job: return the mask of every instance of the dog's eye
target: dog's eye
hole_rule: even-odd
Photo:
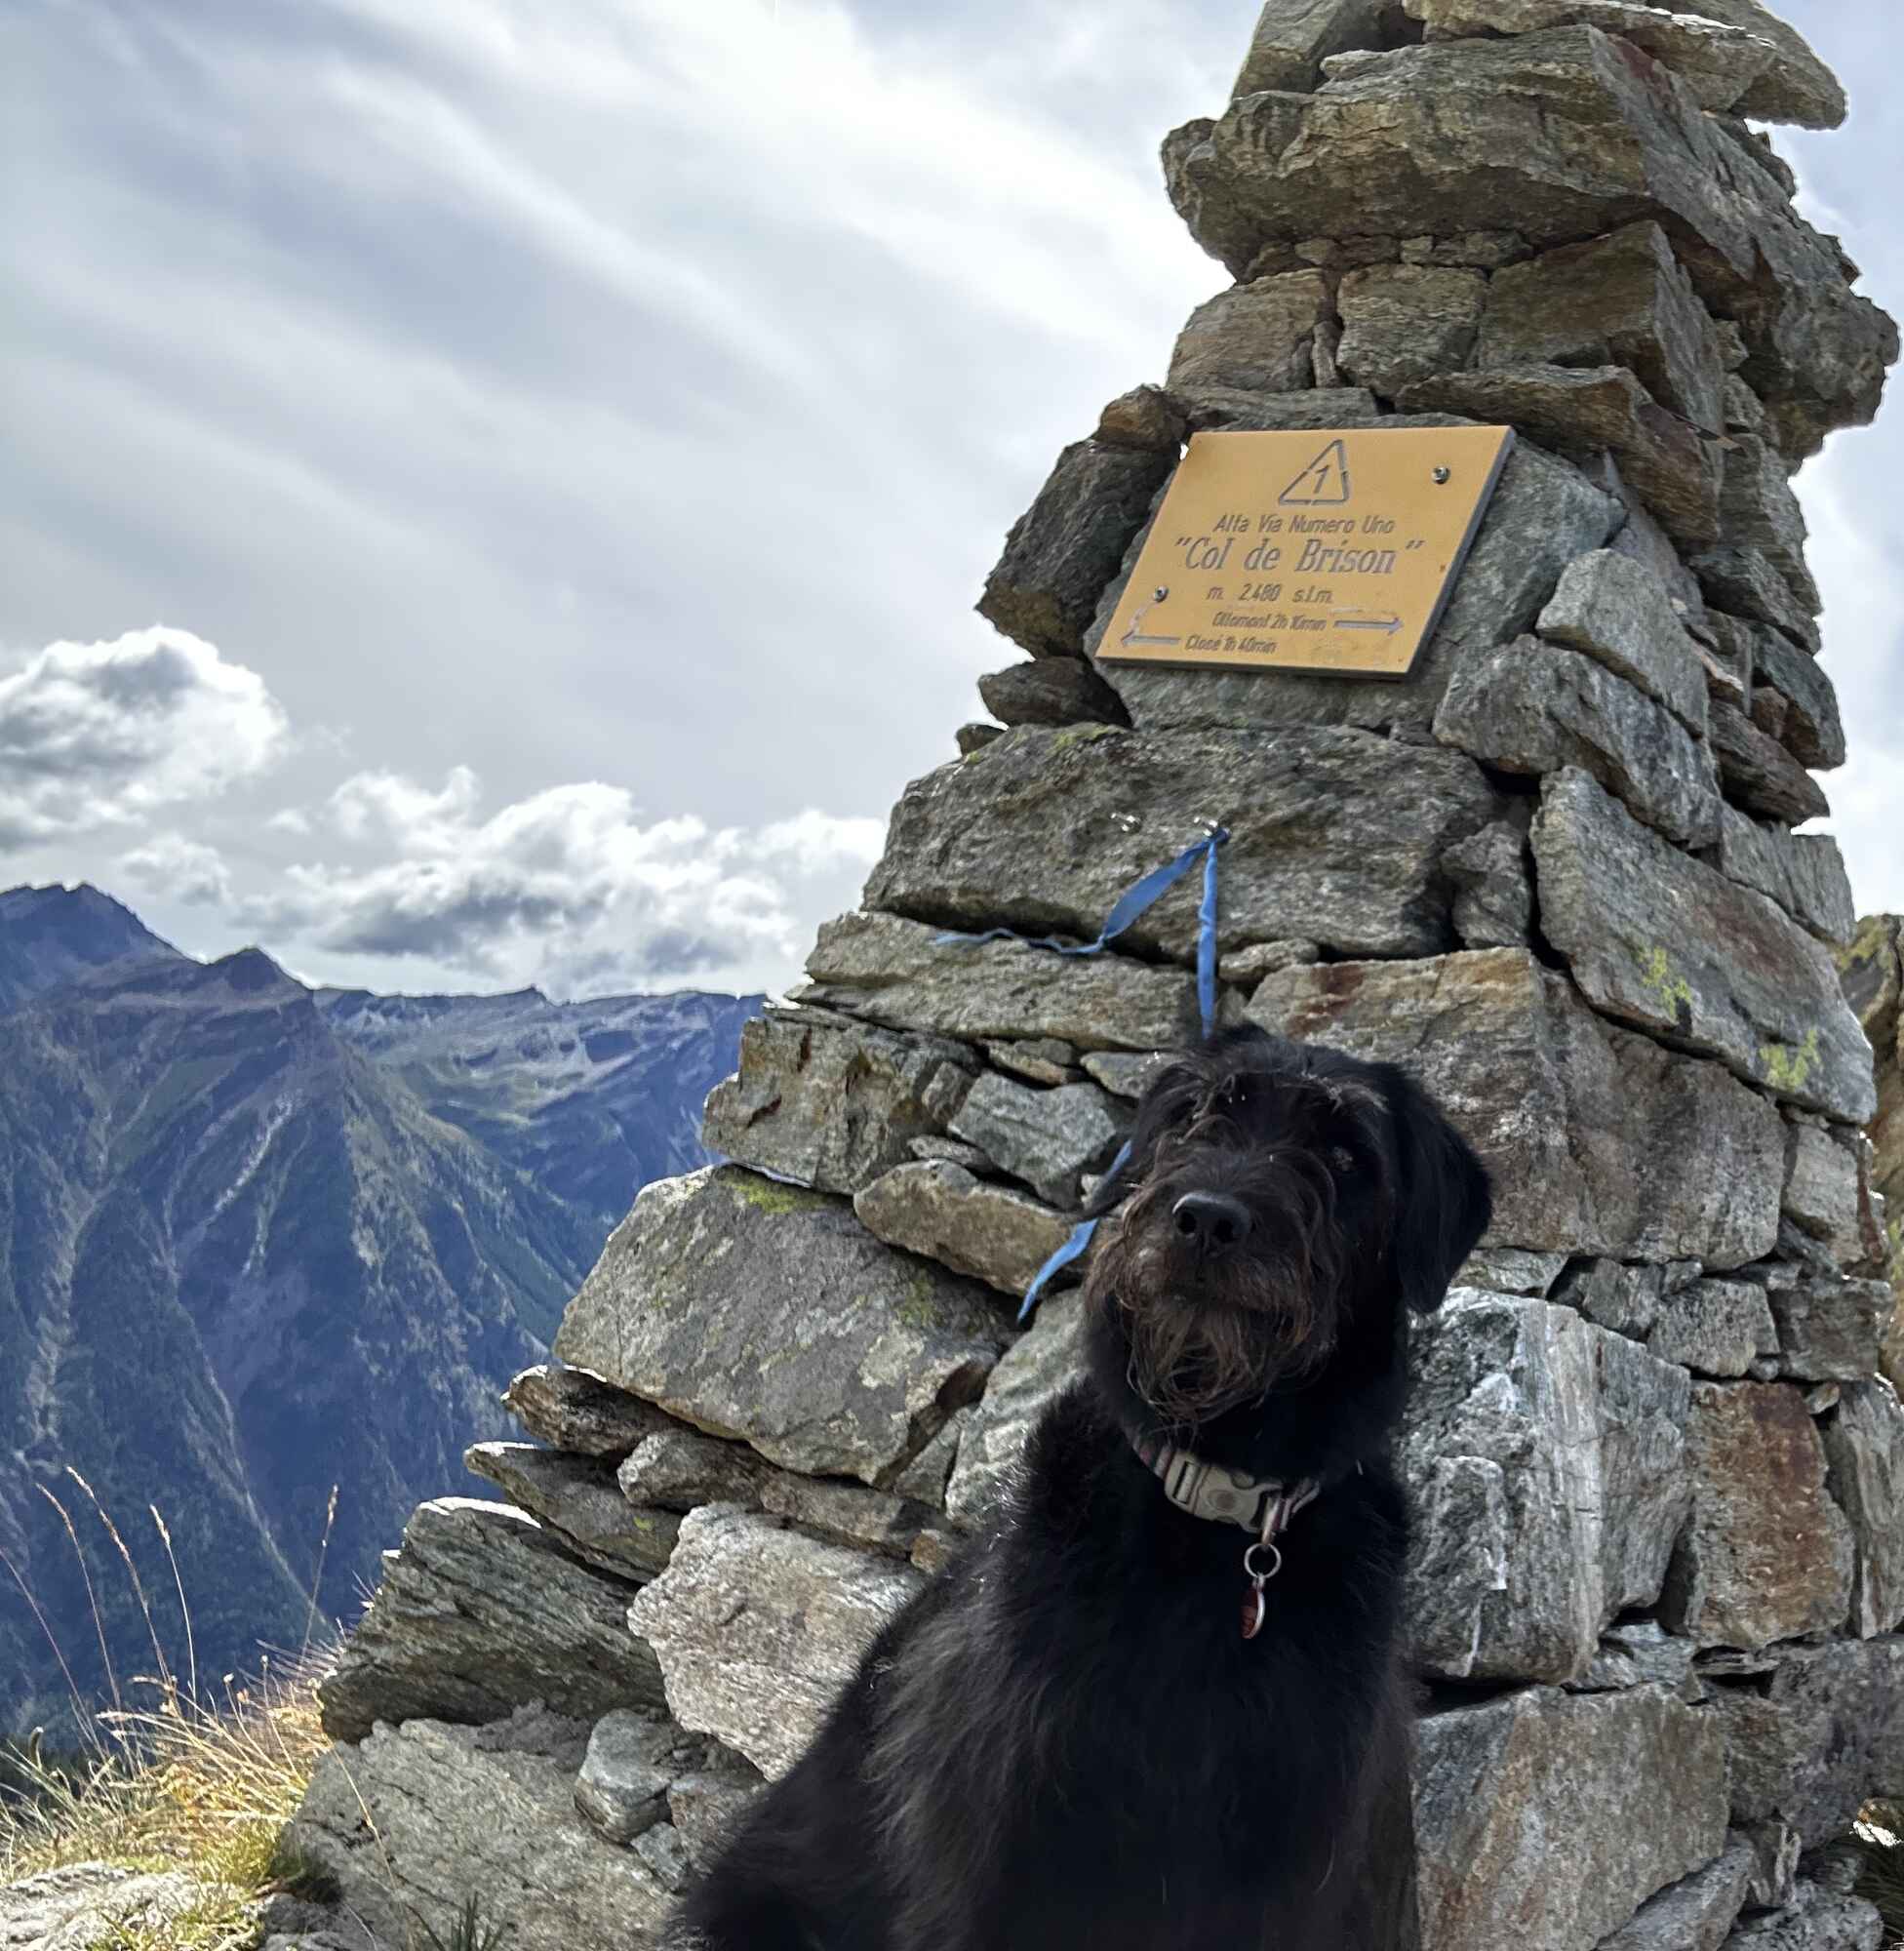
[[[1359,1162],[1354,1152],[1345,1146],[1338,1145],[1330,1148],[1329,1155],[1330,1165],[1337,1172],[1345,1175],[1353,1173],[1358,1169]]]

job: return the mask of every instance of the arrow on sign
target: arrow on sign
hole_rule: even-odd
[[[1333,627],[1339,629],[1369,630],[1392,634],[1403,627],[1402,619],[1394,615],[1386,617],[1336,617]]]

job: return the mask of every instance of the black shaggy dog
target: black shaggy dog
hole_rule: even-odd
[[[802,1762],[749,1810],[669,1939],[712,1951],[1398,1951],[1413,1942],[1406,1715],[1397,1655],[1406,1516],[1388,1452],[1405,1392],[1405,1309],[1432,1310],[1489,1220],[1488,1181],[1474,1155],[1433,1104],[1399,1070],[1250,1031],[1223,1035],[1167,1067],[1142,1100],[1128,1164],[1098,1198],[1103,1220],[1084,1291],[1086,1376],[1044,1413],[1008,1508],[963,1557],[886,1628]]]

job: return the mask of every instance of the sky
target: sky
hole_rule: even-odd
[[[1155,149],[1171,126],[1221,109],[1256,10],[1245,0],[9,0],[0,24],[0,884],[94,881],[194,954],[259,942],[304,979],[386,990],[778,988],[794,979],[819,921],[853,905],[904,782],[949,758],[979,674],[1017,657],[971,610],[1007,529],[1106,399],[1162,375],[1183,315],[1227,281],[1187,237],[1163,193]],[[1854,760],[1825,781],[1862,906],[1904,908],[1904,498],[1894,489],[1904,404],[1841,437],[1800,478]],[[1853,91],[1853,120],[1832,136],[1778,132],[1814,221],[1844,236],[1874,297],[1904,312],[1904,118],[1885,114],[1889,0],[1783,0]]]

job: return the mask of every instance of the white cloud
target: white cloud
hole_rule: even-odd
[[[20,846],[135,821],[161,808],[215,795],[268,769],[281,753],[288,737],[285,715],[256,671],[225,661],[216,647],[191,633],[160,625],[126,634],[110,642],[51,644],[0,682],[0,846]]]
[[[276,893],[244,904],[246,918],[309,961],[310,952],[449,969],[471,980],[509,984],[534,981],[555,990],[731,976],[764,966],[797,966],[816,915],[850,903],[882,842],[882,822],[811,811],[757,828],[712,826],[693,815],[645,819],[628,790],[597,781],[553,786],[485,816],[475,773],[459,766],[435,789],[394,773],[366,773],[349,777],[332,795],[327,811],[337,835],[371,857],[370,864],[304,861],[283,870]]]
[[[139,888],[191,905],[226,907],[232,899],[233,890],[229,868],[216,848],[170,831],[119,856],[118,866]]]

